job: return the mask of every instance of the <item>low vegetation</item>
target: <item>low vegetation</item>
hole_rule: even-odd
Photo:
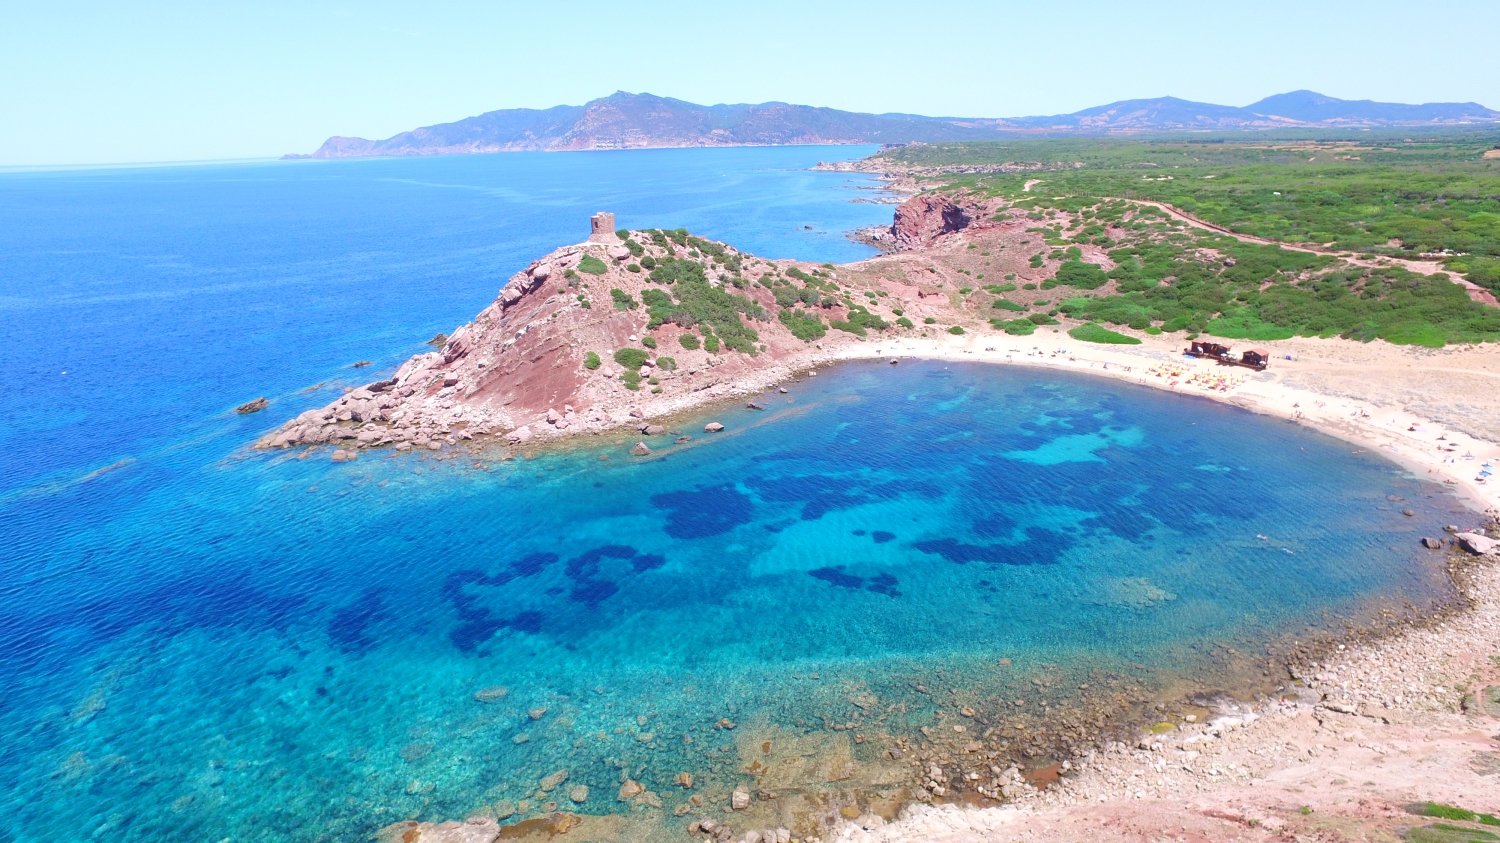
[[[935,176],[933,184],[1002,197],[1025,213],[1049,250],[1031,253],[1033,269],[1058,261],[1054,277],[1038,286],[1076,291],[1060,309],[1074,318],[1147,330],[1198,332],[1236,339],[1269,340],[1293,336],[1332,336],[1428,346],[1500,340],[1500,309],[1474,302],[1446,277],[1415,273],[1382,258],[1424,260],[1500,293],[1500,160],[1481,157],[1495,143],[1494,132],[1451,130],[1433,131],[1363,132],[1341,139],[1296,132],[1164,140],[1062,138],[903,147],[879,154],[897,163],[933,168],[1025,162],[1034,169],[1024,172],[967,173]],[[1357,254],[1365,265],[1350,264],[1334,257],[1254,244],[1193,229],[1141,201],[1162,202],[1238,233]],[[1084,246],[1104,250],[1115,267],[1107,269],[1081,259]]]
[[[1079,341],[1106,344],[1140,344],[1141,340],[1108,329],[1092,322],[1074,327],[1068,331],[1069,336]]]
[[[579,272],[595,275],[604,275],[607,271],[607,266],[604,261],[597,257],[592,255],[585,255],[580,261],[577,268]]]

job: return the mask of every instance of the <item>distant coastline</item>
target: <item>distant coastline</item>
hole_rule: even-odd
[[[818,144],[822,145],[936,143],[1057,135],[1100,136],[1172,132],[1364,129],[1382,127],[1428,128],[1497,125],[1500,113],[1475,103],[1429,103],[1420,105],[1344,100],[1304,90],[1271,96],[1241,108],[1166,97],[1120,101],[1063,115],[1001,118],[956,118],[901,114],[871,114],[777,102],[705,106],[651,94],[619,92],[578,106],[561,105],[546,109],[506,109],[402,132],[383,140],[332,135],[313,153],[289,153],[286,158],[392,157],[513,152]]]

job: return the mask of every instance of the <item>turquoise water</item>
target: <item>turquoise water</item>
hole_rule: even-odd
[[[725,408],[678,426],[694,440],[632,460],[627,441],[591,440],[568,452],[505,459],[503,452],[369,453],[348,464],[245,451],[252,437],[361,378],[346,366],[361,357],[387,368],[486,304],[501,279],[549,246],[575,239],[588,209],[642,207],[673,194],[683,221],[621,215],[621,224],[680,225],[731,241],[762,224],[760,252],[839,261],[861,253],[831,232],[890,210],[853,203],[844,177],[800,171],[828,150],[713,150],[599,157],[575,173],[565,155],[159,171],[4,177],[5,235],[5,364],[23,386],[4,395],[0,543],[9,549],[0,582],[0,721],[4,827],[14,839],[361,839],[394,819],[451,819],[504,800],[541,814],[536,782],[559,769],[592,791],[581,813],[625,812],[613,793],[627,774],[675,805],[674,775],[692,771],[711,804],[722,804],[762,739],[874,763],[895,740],[939,743],[964,704],[993,729],[983,740],[1043,756],[1057,748],[1042,726],[1074,711],[1094,724],[1127,723],[1156,695],[1254,684],[1266,645],[1337,629],[1394,605],[1425,611],[1452,596],[1438,565],[1412,548],[1460,507],[1448,494],[1342,443],[1206,401],[1046,371],[937,363],[847,364],[763,397],[766,412]],[[502,218],[556,194],[521,247],[492,244],[485,202]],[[778,759],[771,773],[781,791],[853,786]],[[273,409],[242,419],[228,409],[265,391]],[[726,423],[724,435],[700,432],[709,417]]]

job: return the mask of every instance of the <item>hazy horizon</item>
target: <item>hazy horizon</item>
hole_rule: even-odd
[[[1463,0],[1420,14],[1422,36],[1444,38],[1443,51],[1418,50],[1410,7],[1390,0],[1365,4],[1358,13],[1277,0],[1247,12],[1203,6],[1188,16],[1161,0],[1129,6],[1084,1],[1064,16],[1041,9],[957,1],[926,20],[913,20],[911,6],[889,2],[805,5],[778,0],[684,16],[663,3],[614,4],[584,0],[550,8],[416,8],[384,0],[359,7],[312,7],[276,0],[253,6],[215,7],[211,14],[181,0],[166,0],[144,9],[83,1],[18,8],[0,42],[0,73],[17,83],[11,105],[15,128],[0,137],[0,166],[23,167],[261,159],[313,150],[331,135],[377,138],[500,109],[577,105],[622,89],[704,104],[780,101],[859,112],[984,117],[1063,114],[1120,100],[1169,96],[1236,107],[1300,88],[1352,101],[1500,103],[1485,39],[1500,28],[1500,4]]]

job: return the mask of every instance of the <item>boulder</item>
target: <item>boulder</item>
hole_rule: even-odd
[[[630,257],[630,253],[629,249],[623,246],[611,246],[608,250],[608,256],[617,261],[623,261]]]
[[[1428,549],[1436,550],[1442,547],[1442,541],[1438,539],[1430,537],[1425,537],[1420,540],[1423,546]]]
[[[1480,534],[1471,532],[1457,533],[1456,537],[1462,546],[1471,553],[1478,555],[1488,554],[1500,547],[1500,542]]]
[[[332,454],[331,458],[333,462],[344,462],[357,460],[358,456],[358,451],[351,449],[336,449]]]
[[[747,409],[759,411],[766,409],[764,406],[758,403],[754,402],[750,402],[745,405]]]
[[[638,782],[632,779],[626,779],[621,785],[617,794],[617,801],[626,801],[640,795],[644,790],[643,786]]]
[[[748,809],[750,802],[750,794],[745,784],[742,783],[735,788],[731,795],[731,809],[738,811],[742,811]]]
[[[648,436],[652,436],[664,434],[666,431],[665,427],[655,424],[648,424],[640,426],[640,432]]]
[[[510,432],[508,436],[509,441],[516,444],[524,444],[532,438],[532,432],[528,426],[522,426]]]
[[[705,425],[704,430],[707,432],[722,432],[725,428],[721,423],[715,422],[711,422]]]
[[[554,270],[550,263],[541,263],[531,270],[530,274],[534,282],[539,283],[546,281],[551,275]]]
[[[263,397],[258,398],[237,407],[235,412],[239,414],[248,414],[258,412],[266,408],[269,403],[267,398]]]
[[[578,785],[570,789],[569,794],[570,800],[577,804],[581,804],[587,801],[590,791],[586,785]]]
[[[642,457],[651,455],[654,452],[643,442],[638,442],[630,449],[630,454],[634,456]]]

